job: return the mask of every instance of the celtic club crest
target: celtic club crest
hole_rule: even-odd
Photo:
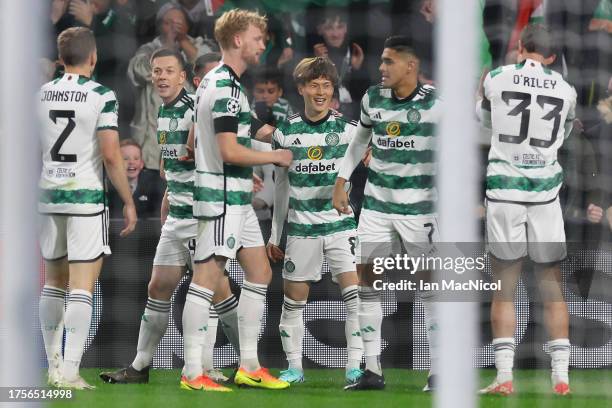
[[[332,133],[334,132],[327,134],[325,138],[325,141],[328,146],[334,146],[338,145],[339,141],[339,135],[336,133]]]

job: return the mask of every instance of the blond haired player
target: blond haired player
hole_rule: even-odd
[[[181,384],[185,388],[201,389],[202,385],[200,334],[201,328],[206,327],[209,317],[209,309],[217,286],[229,258],[237,258],[245,273],[238,309],[240,354],[240,366],[233,381],[239,385],[280,390],[289,386],[287,382],[278,380],[258,363],[257,343],[264,311],[266,291],[271,278],[271,272],[258,222],[251,205],[252,179],[252,166],[271,163],[287,167],[291,159],[291,152],[284,150],[261,152],[251,149],[250,134],[258,135],[262,123],[251,126],[252,120],[248,100],[239,79],[249,66],[258,64],[260,56],[264,49],[264,37],[266,30],[266,19],[254,12],[236,9],[225,13],[215,23],[215,37],[221,47],[222,64],[207,74],[196,91],[195,138],[195,155],[196,165],[193,215],[199,219],[196,243],[194,276],[187,295],[183,317],[185,349],[185,362]]]

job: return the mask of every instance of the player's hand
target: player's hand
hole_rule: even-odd
[[[362,159],[362,163],[363,162],[365,167],[368,167],[372,157],[372,146],[368,147]]]
[[[279,262],[283,260],[284,258],[284,252],[277,246],[273,244],[269,243],[268,243],[266,247],[266,252],[269,258],[274,262]]]
[[[262,178],[257,175],[258,174],[253,173],[252,176],[253,185],[253,189],[252,192],[255,193],[259,192],[260,191],[264,188],[264,182]]]
[[[120,237],[124,237],[128,235],[133,232],[136,226],[137,220],[137,216],[136,209],[133,203],[132,204],[124,205],[123,211],[124,219],[124,224],[125,228],[120,232]]]
[[[276,155],[276,160],[274,162],[275,165],[282,167],[289,167],[293,159],[293,156],[291,151],[286,149],[278,149],[280,150],[275,150],[272,152]]]
[[[316,57],[328,57],[329,53],[328,49],[324,43],[318,43],[313,46],[313,52]]]
[[[334,186],[332,202],[333,206],[338,212],[339,215],[344,214],[351,214],[352,212],[349,202],[348,193],[344,189],[346,180],[338,178]]]
[[[185,156],[181,156],[177,159],[180,161],[187,162],[194,161],[194,157],[195,157],[193,149],[187,145],[185,145],[187,154]]]
[[[363,63],[364,59],[364,53],[362,48],[356,43],[352,43],[351,48],[351,65],[354,70],[356,70],[360,69]]]
[[[591,203],[587,208],[587,220],[588,220],[594,224],[598,224],[600,223],[602,218],[603,218],[603,208]]]
[[[79,21],[89,27],[92,23],[94,14],[93,7],[92,5],[82,0],[71,0],[69,8],[69,13],[73,15],[77,21]]]

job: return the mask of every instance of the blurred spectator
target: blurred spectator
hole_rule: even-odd
[[[159,36],[152,41],[141,46],[129,63],[128,76],[136,88],[137,97],[136,104],[136,110],[131,124],[132,130],[132,136],[142,147],[143,159],[147,168],[154,169],[159,169],[160,155],[160,149],[156,138],[157,116],[158,110],[161,104],[161,100],[154,90],[151,80],[151,73],[150,58],[154,51],[162,47],[179,49],[188,63],[193,63],[198,56],[213,51],[217,45],[200,37],[193,38],[188,35],[189,21],[184,11],[169,3],[163,6],[158,13],[157,17]],[[186,88],[189,92],[194,90],[190,83],[186,83]]]
[[[394,34],[404,35],[410,38],[417,55],[419,55],[420,67],[420,80],[423,82],[432,82],[434,75],[434,22],[436,11],[434,0],[420,0],[412,3],[412,10],[408,16],[408,20],[398,22],[400,26],[396,28]]]
[[[255,74],[253,82],[253,94],[254,100],[252,108],[256,113],[258,118],[264,122],[273,126],[282,121],[286,120],[288,116],[293,113],[292,107],[286,99],[282,98],[283,94],[282,75],[278,69],[270,67],[264,67]]]
[[[584,134],[581,123],[576,119],[571,136],[565,140],[560,150],[558,159],[564,170],[564,183],[559,194],[562,204],[567,240],[580,242],[588,240],[599,241],[599,228],[593,226],[593,223],[599,223],[595,210],[601,202],[601,191],[598,185],[598,172],[595,149],[592,143]]]
[[[47,58],[40,58],[39,60],[40,74],[40,78],[39,82],[41,85],[53,80],[56,69],[56,63]]]
[[[600,0],[599,4],[595,10],[592,18],[589,23],[589,31],[602,31],[607,33],[612,34],[612,2],[609,0]]]
[[[546,2],[546,18],[555,36],[555,43],[558,48],[557,68],[553,68],[567,75],[568,81],[575,86],[578,94],[578,102],[583,107],[594,108],[598,100],[604,98],[612,64],[612,32],[599,29],[600,25],[591,22],[601,22],[606,10],[604,3],[608,5],[608,19],[612,20],[612,2],[608,0],[558,0]],[[598,115],[595,109],[588,109],[579,113],[587,129],[591,127],[594,121],[598,121]]]
[[[121,152],[124,160],[128,180],[136,207],[138,217],[141,219],[146,218],[160,218],[161,201],[164,195],[165,187],[165,183],[161,178],[158,172],[153,170],[145,169],[141,154],[140,146],[133,139],[125,139],[121,141]],[[122,218],[123,203],[112,185],[109,189],[108,197],[110,214],[111,218]]]
[[[57,35],[66,28],[77,26],[85,26],[90,28],[94,33],[96,40],[98,60],[94,74],[95,80],[116,91],[119,102],[119,118],[120,132],[125,134],[128,130],[128,122],[133,113],[133,94],[130,90],[128,80],[125,75],[129,60],[137,46],[135,38],[134,27],[128,15],[124,13],[124,8],[112,4],[112,0],[52,0],[51,19]]]
[[[328,57],[335,64],[339,75],[339,91],[340,111],[352,119],[358,117],[360,100],[370,83],[367,72],[363,67],[364,57],[364,52],[361,46],[348,38],[348,19],[345,11],[337,8],[326,8],[320,12],[317,22],[316,29],[320,39],[313,47],[313,56]]]
[[[140,0],[114,0],[116,6],[120,11],[122,13],[128,16],[133,23],[137,44],[141,44],[149,42],[155,38],[157,34],[156,27],[156,16],[159,9],[168,0],[148,0],[144,1]]]
[[[260,58],[260,62],[269,66],[274,66],[281,67],[292,60],[294,56],[293,45],[293,36],[290,23],[292,18],[287,14],[276,16],[268,16],[267,36],[266,43],[266,48]]]
[[[602,197],[600,202],[596,202],[598,208],[605,213],[605,217],[601,221],[605,223],[607,227],[607,239],[610,240],[610,230],[612,230],[612,125],[612,77],[610,77],[608,83],[607,96],[599,101],[597,105],[597,109],[599,116],[597,123],[586,131],[587,137],[591,140],[595,147],[597,152],[597,160],[600,171],[598,184],[602,190]],[[595,213],[600,213],[596,209]]]
[[[172,3],[183,10],[193,24],[189,32],[191,35],[196,37],[200,36],[206,38],[214,38],[213,29],[217,11],[224,2],[223,0],[172,0]]]
[[[204,77],[208,72],[218,65],[222,58],[220,53],[216,52],[212,52],[202,55],[195,60],[193,71],[193,79],[192,79],[194,87],[197,88]]]

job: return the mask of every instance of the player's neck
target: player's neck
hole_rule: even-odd
[[[403,99],[411,95],[418,86],[418,82],[415,77],[414,79],[411,78],[401,83],[396,87],[392,89],[395,96],[399,99]]]
[[[247,66],[246,62],[237,54],[231,51],[228,52],[224,51],[222,61],[225,65],[229,66],[238,77],[241,77],[246,70]]]
[[[531,53],[525,52],[527,53],[523,53],[522,55],[524,59],[530,59],[540,63],[544,65],[546,65],[546,57],[545,59],[542,55],[535,53]]]
[[[92,71],[90,66],[89,65],[85,66],[73,66],[65,65],[64,68],[64,72],[67,74],[71,74],[83,76],[88,77],[90,77]]]
[[[318,112],[312,109],[309,109],[308,106],[305,106],[304,114],[307,119],[312,122],[317,122],[324,118],[328,115],[329,111],[329,109],[324,111]]]

